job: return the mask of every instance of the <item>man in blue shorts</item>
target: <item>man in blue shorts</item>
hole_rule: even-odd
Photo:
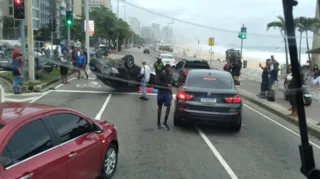
[[[163,122],[162,126],[164,129],[169,130],[169,128],[167,124],[168,116],[169,116],[172,99],[172,89],[171,91],[172,85],[172,80],[171,67],[168,63],[164,68],[165,69],[162,73],[157,76],[158,78],[158,93],[157,97],[158,109],[158,115],[157,126],[160,130],[161,126],[161,116],[162,106],[166,106],[166,111],[164,123]]]

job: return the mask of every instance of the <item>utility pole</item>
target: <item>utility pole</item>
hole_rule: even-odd
[[[85,23],[86,27],[85,36],[85,42],[88,56],[87,54],[87,59],[88,57],[87,61],[87,64],[91,63],[90,62],[90,47],[89,49],[90,45],[89,30],[89,13],[88,0],[85,0],[85,19],[86,25]]]
[[[33,7],[32,9],[33,2],[32,0],[28,0],[27,3],[27,14],[26,12],[28,19],[27,17],[28,27],[28,68],[29,66],[28,75],[29,81],[34,81],[35,79],[35,72],[34,55],[34,40],[33,23],[32,13]],[[23,43],[22,45],[24,45]]]
[[[26,54],[26,47],[25,43],[26,45],[25,38],[25,31],[24,20],[20,20],[20,30],[21,46],[21,50],[23,58],[24,59],[26,59],[27,55]]]
[[[124,5],[124,21],[128,20],[127,19],[126,12],[126,5]]]
[[[117,0],[117,15],[116,13],[117,17],[118,19],[119,17],[119,6],[120,0]],[[118,52],[119,50],[119,43],[118,45],[119,39],[117,34],[117,41],[116,39],[117,46],[116,50],[117,49]]]
[[[69,47],[70,45],[70,40],[71,36],[70,32],[70,28],[71,27],[67,26],[67,43]],[[67,0],[67,11],[72,11],[71,4],[71,0]],[[87,0],[84,1],[87,2]]]

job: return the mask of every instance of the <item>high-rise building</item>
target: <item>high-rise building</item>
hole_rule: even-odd
[[[152,39],[157,41],[160,40],[161,36],[160,38],[160,24],[153,23],[152,26]]]
[[[140,32],[140,22],[137,18],[133,17],[130,17],[129,20],[129,24],[131,27],[131,28],[135,34],[136,33],[138,35],[142,34]]]
[[[152,28],[151,27],[145,26],[146,27],[142,27],[141,30],[141,34],[142,38],[148,39],[152,39]]]
[[[49,0],[38,0],[39,1],[40,5],[40,18],[39,16],[40,27],[44,27],[49,25],[48,24],[50,23],[50,20],[54,20],[56,15],[55,12],[55,8],[56,4],[55,1]],[[38,1],[37,0],[33,0],[33,2],[36,1]]]
[[[89,6],[89,8],[99,7],[103,6],[104,7],[111,8],[111,0],[89,0],[88,4]]]
[[[171,42],[172,40],[172,33],[173,35],[172,30],[169,26],[165,26],[164,28],[163,26],[162,33],[162,39],[168,42]]]

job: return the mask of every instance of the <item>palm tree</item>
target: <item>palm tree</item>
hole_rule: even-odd
[[[274,21],[267,24],[267,30],[268,30],[273,27],[274,29],[278,28],[279,29],[284,41],[285,45],[286,62],[286,67],[288,64],[288,56],[287,39],[287,35],[285,25],[285,21],[283,17],[282,16],[278,16],[276,17],[280,20],[278,21]]]
[[[314,33],[318,33],[318,31],[320,27],[320,23],[316,18],[306,17],[299,17],[297,21],[297,27],[302,31],[301,33],[305,32],[306,38],[307,51],[309,51],[310,50],[309,45],[308,33],[309,31]],[[309,52],[308,54],[308,58],[311,63],[310,65],[313,66],[314,64],[313,60],[312,62],[311,60],[311,56]]]
[[[299,29],[297,29],[300,35],[299,40],[299,63],[301,63],[301,51],[302,45],[301,47],[302,41],[302,36],[303,32],[307,31],[306,30],[304,25],[303,25],[306,20],[306,17],[299,17],[295,19],[295,21],[296,27]]]

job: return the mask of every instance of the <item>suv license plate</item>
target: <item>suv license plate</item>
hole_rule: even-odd
[[[216,103],[216,99],[214,98],[201,98],[201,100],[200,98],[201,102],[208,103]]]

